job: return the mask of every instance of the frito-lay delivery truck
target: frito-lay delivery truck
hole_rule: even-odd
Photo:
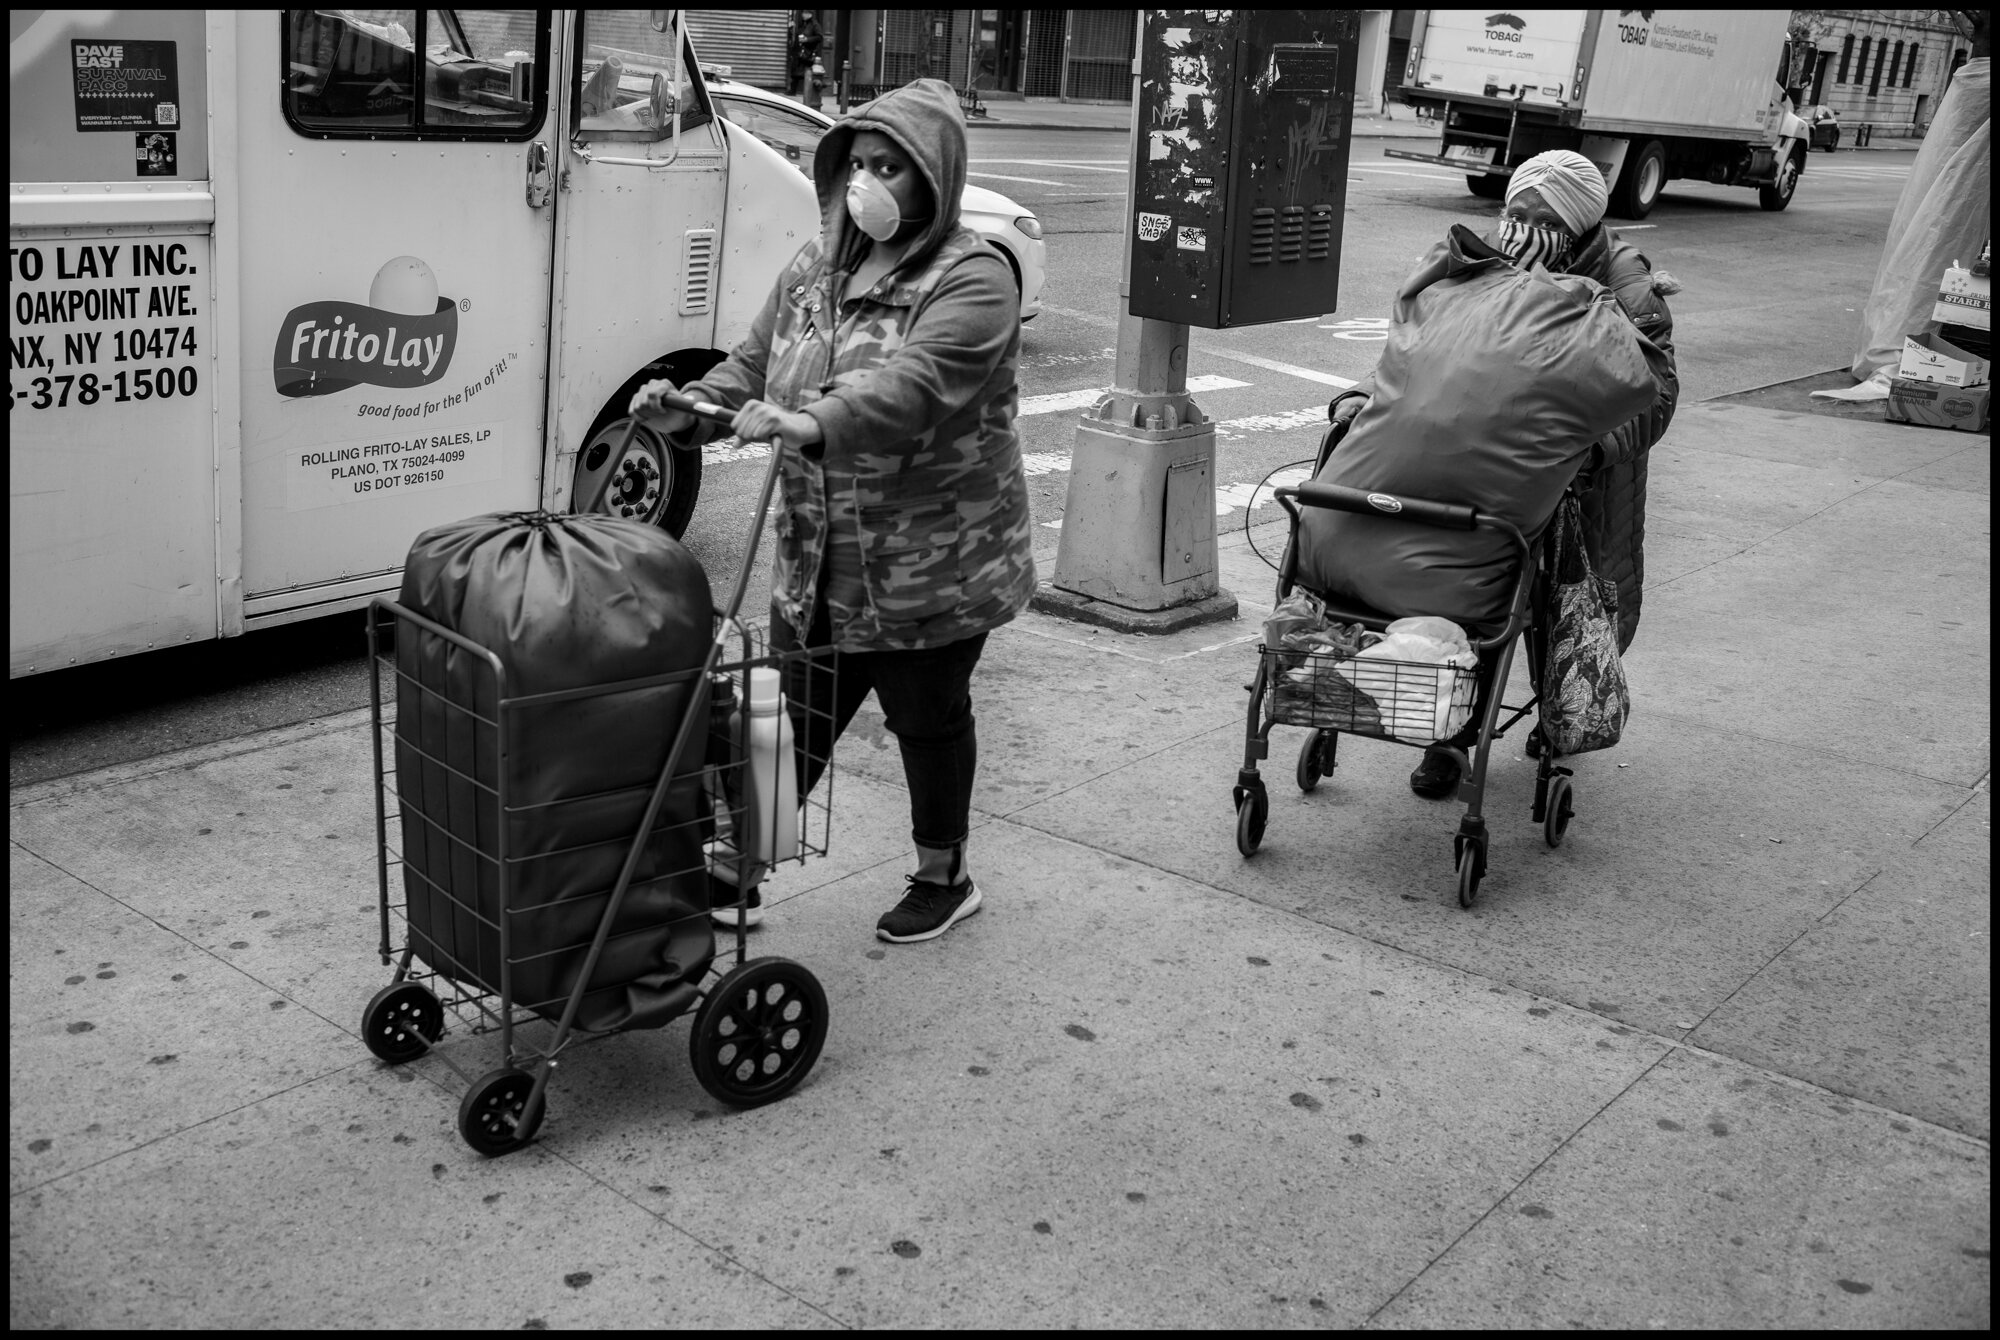
[[[624,406],[644,379],[699,376],[745,333],[781,267],[819,226],[813,187],[766,145],[714,115],[677,11],[29,11],[10,12],[10,676],[29,674],[353,608],[396,586],[411,539],[440,521],[504,509],[600,510],[681,530],[699,491],[700,463],[643,430],[626,445]]]
[[[1808,128],[1787,101],[1782,86],[1790,10],[1619,10],[1416,11],[1400,98],[1440,124],[1442,139],[1436,152],[1389,150],[1388,155],[1462,170],[1474,195],[1501,199],[1513,168],[1537,153],[1556,148],[1576,150],[1599,165],[1611,189],[1611,212],[1635,220],[1649,213],[1667,181],[1678,178],[1755,188],[1763,209],[1784,210],[1806,165]]]

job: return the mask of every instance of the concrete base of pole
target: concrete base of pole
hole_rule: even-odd
[[[1214,593],[1186,603],[1155,610],[1131,609],[1058,588],[1046,582],[1039,585],[1031,600],[1030,608],[1045,614],[1128,633],[1167,634],[1201,624],[1234,619],[1238,612],[1238,602],[1232,592],[1218,588]]]

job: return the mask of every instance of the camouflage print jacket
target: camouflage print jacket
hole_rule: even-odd
[[[783,509],[778,517],[772,605],[803,639],[820,598],[828,534],[827,464],[854,475],[865,607],[829,609],[833,645],[851,651],[931,648],[976,635],[1011,620],[1027,603],[1035,584],[1027,489],[1013,421],[1017,404],[1018,298],[1004,259],[963,226],[954,228],[919,267],[890,274],[866,293],[835,302],[845,276],[827,264],[822,239],[807,244],[783,273],[746,339],[724,361],[684,391],[736,409],[754,398],[813,416],[825,435],[817,451],[782,448]],[[684,440],[693,444],[714,433],[697,430]]]

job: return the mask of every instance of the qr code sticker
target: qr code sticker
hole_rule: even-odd
[[[1140,240],[1149,242],[1156,241],[1164,237],[1173,224],[1170,216],[1142,212],[1137,215],[1137,229]]]
[[[164,102],[156,105],[155,114],[157,126],[177,126],[179,122],[179,113],[177,104],[170,102]]]
[[[1207,246],[1205,228],[1183,226],[1178,229],[1177,238],[1177,247],[1184,250],[1205,251]]]

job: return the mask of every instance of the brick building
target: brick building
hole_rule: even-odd
[[[1867,124],[1875,137],[1921,136],[1943,95],[1951,73],[1970,56],[1971,41],[1939,11],[1849,10],[1794,11],[1810,28],[1818,65],[1804,84],[1807,104],[1822,103],[1834,109],[1846,133]]]

